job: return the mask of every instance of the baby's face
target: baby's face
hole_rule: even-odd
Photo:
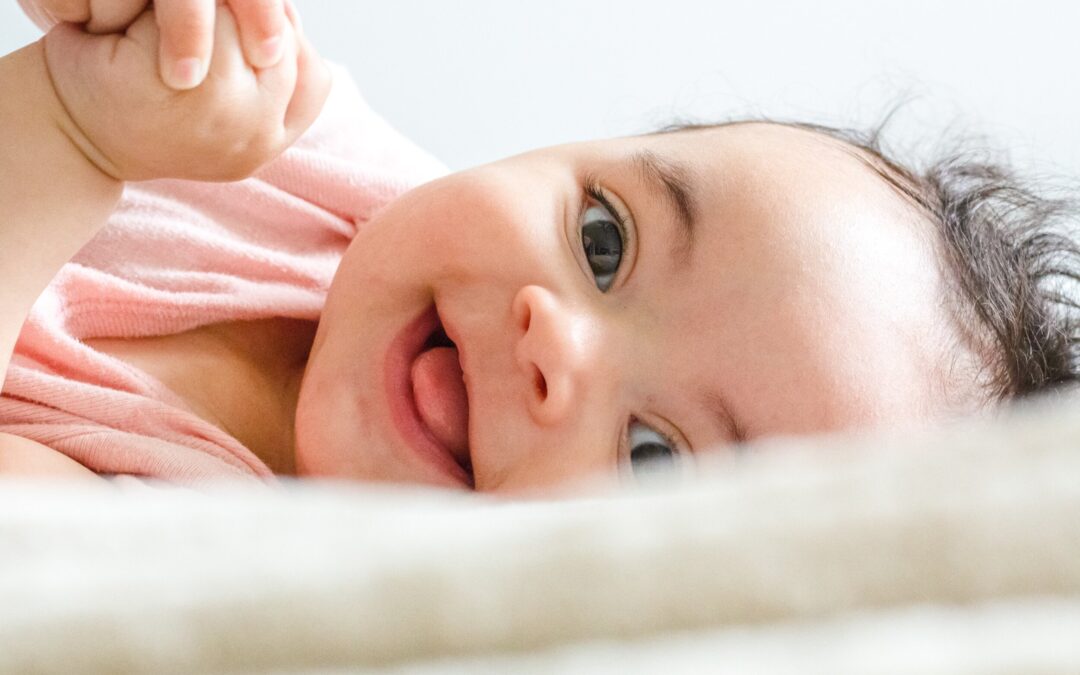
[[[691,455],[755,437],[920,423],[944,413],[946,353],[951,344],[931,226],[842,143],[811,132],[773,125],[749,124],[706,130],[574,144],[532,152],[437,180],[402,196],[363,228],[347,252],[332,286],[303,382],[297,416],[297,458],[300,474],[520,492],[551,488],[598,475],[624,480],[651,458],[690,461]],[[436,327],[432,305],[456,348],[425,351],[427,337]],[[471,474],[449,460],[471,466]]]

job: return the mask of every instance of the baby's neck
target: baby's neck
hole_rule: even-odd
[[[279,318],[252,322],[237,322],[215,326],[216,337],[226,349],[225,367],[230,369],[229,381],[223,388],[203,390],[204,401],[212,405],[225,429],[263,460],[275,474],[295,475],[294,423],[301,381],[317,327],[315,322]]]
[[[179,334],[137,339],[96,338],[84,341],[92,347],[125,361],[158,379],[183,400],[200,417],[230,434],[252,451],[276,474],[295,475],[294,423],[300,384],[317,325],[313,322],[280,318],[263,320],[215,324]]]

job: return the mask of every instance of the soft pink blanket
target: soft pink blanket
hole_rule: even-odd
[[[35,305],[23,329],[0,398],[0,431],[39,441],[102,474],[127,474],[178,482],[227,477],[274,481],[271,471],[246,446],[198,416],[162,383],[123,362],[87,347],[81,338],[154,336],[177,333],[212,323],[280,317],[317,320],[338,261],[355,233],[378,209],[404,191],[445,171],[441,165],[395,132],[367,107],[347,71],[334,67],[334,88],[318,121],[293,147],[250,179],[226,185],[166,180],[127,185],[121,202],[100,234],[63,268]]]

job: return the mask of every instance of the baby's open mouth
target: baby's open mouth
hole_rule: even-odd
[[[438,442],[448,449],[460,466],[471,473],[471,460],[468,444],[469,404],[457,347],[447,335],[440,319],[411,366],[411,376],[414,399],[420,418]]]

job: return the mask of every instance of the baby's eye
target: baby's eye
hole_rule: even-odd
[[[624,244],[623,227],[619,217],[610,206],[597,202],[587,208],[582,215],[580,233],[582,245],[586,258],[599,289],[604,293],[611,287],[622,260]]]
[[[657,431],[635,419],[631,419],[628,429],[627,440],[628,452],[630,460],[630,469],[635,479],[640,480],[644,475],[659,473],[669,473],[675,466],[679,453],[673,441]]]

